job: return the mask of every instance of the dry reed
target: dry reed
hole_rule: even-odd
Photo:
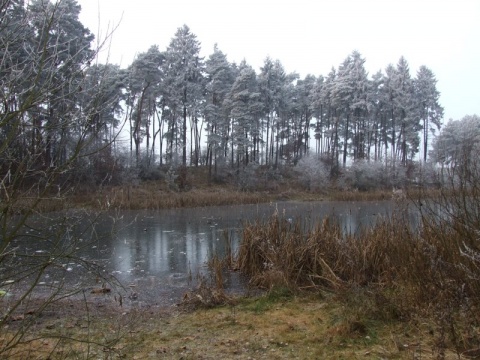
[[[176,208],[194,207],[215,206],[237,204],[253,204],[257,203],[268,202],[271,198],[268,194],[261,192],[252,193],[221,189],[203,189],[193,190],[186,192],[177,192],[163,189],[162,187],[157,187],[153,184],[138,187],[130,186],[114,187],[102,190],[94,194],[78,194],[71,200],[75,203],[84,207],[102,208],[106,207],[118,209],[127,209],[131,210],[148,209],[155,210],[159,209]]]
[[[336,221],[327,218],[312,228],[301,226],[300,222],[292,223],[276,214],[266,223],[257,222],[245,224],[237,257],[237,267],[249,277],[251,285],[266,288],[286,287],[294,291],[309,290],[333,292],[348,302],[357,297],[356,307],[360,302],[369,317],[379,317],[383,320],[409,318],[418,315],[439,319],[442,330],[449,329],[451,346],[464,350],[480,343],[478,307],[480,303],[480,271],[478,253],[467,257],[462,247],[466,238],[451,230],[453,225],[436,221],[434,227],[423,218],[423,227],[413,230],[403,212],[399,211],[368,229],[364,229],[355,235],[344,233]]]

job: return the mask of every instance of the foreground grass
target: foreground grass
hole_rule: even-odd
[[[439,335],[434,326],[420,320],[385,322],[364,318],[354,309],[349,308],[345,302],[332,295],[310,295],[294,296],[286,290],[278,290],[257,298],[237,299],[235,305],[224,306],[210,309],[198,309],[192,312],[147,310],[111,311],[92,309],[89,315],[72,313],[61,317],[55,316],[39,318],[35,324],[37,341],[33,337],[6,356],[10,359],[74,359],[78,358],[131,359],[309,359],[355,359],[362,358],[385,359],[437,359],[436,349]],[[444,358],[451,359],[467,358],[447,351]],[[4,342],[8,337],[8,328],[0,336],[0,342]]]

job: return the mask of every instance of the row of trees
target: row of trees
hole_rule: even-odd
[[[433,72],[425,66],[421,66],[415,79],[411,77],[407,61],[402,56],[396,66],[388,65],[384,72],[379,71],[370,78],[364,66],[365,60],[357,50],[349,55],[337,69],[333,68],[326,77],[309,75],[302,79],[296,73],[287,73],[280,62],[267,57],[258,73],[243,60],[239,65],[228,62],[226,55],[216,47],[206,61],[199,56],[200,44],[187,26],[180,27],[164,53],[154,45],[145,53],[140,54],[126,71],[126,91],[131,133],[138,162],[140,153],[139,148],[144,144],[148,159],[154,160],[155,141],[158,141],[160,163],[173,161],[173,154],[182,153],[182,165],[208,164],[210,168],[219,163],[235,166],[246,165],[250,162],[276,166],[281,162],[297,160],[310,151],[311,146],[315,145],[315,152],[330,160],[333,169],[341,162],[344,167],[349,159],[384,160],[391,159],[404,165],[422,150],[421,158],[426,161],[431,133],[439,128],[443,113]]]
[[[425,162],[432,132],[439,127],[443,114],[433,72],[423,65],[412,79],[407,61],[402,56],[396,66],[391,65],[369,77],[361,53],[354,51],[326,76],[307,75],[303,80],[296,73],[287,73],[280,62],[267,57],[258,74],[245,60],[238,64],[228,62],[226,55],[216,47],[206,60],[200,56],[201,44],[186,25],[178,29],[165,52],[155,45],[140,55],[124,70],[116,65],[94,63],[95,52],[91,47],[94,37],[79,20],[80,7],[75,0],[63,0],[54,4],[48,1],[34,0],[26,4],[21,0],[2,0],[0,37],[2,42],[0,53],[3,60],[1,70],[0,140],[9,146],[9,156],[0,163],[3,175],[8,172],[10,158],[20,164],[23,158],[35,155],[39,168],[64,166],[81,138],[84,152],[103,149],[94,156],[76,158],[76,169],[103,169],[102,177],[109,174],[104,168],[116,164],[113,156],[118,132],[124,128],[130,145],[130,165],[208,165],[211,174],[220,165],[233,167],[253,163],[276,166],[288,162],[295,162],[314,148],[329,164],[332,171],[351,160],[379,160],[405,164],[423,149],[422,157]]]

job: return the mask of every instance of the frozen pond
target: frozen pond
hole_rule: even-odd
[[[299,218],[307,224],[312,224],[328,216],[336,217],[346,232],[355,232],[362,225],[372,224],[381,216],[389,215],[392,210],[392,202],[283,202],[254,205],[240,205],[202,208],[149,211],[124,211],[102,215],[96,225],[95,240],[91,240],[86,233],[79,237],[79,245],[78,251],[81,257],[102,264],[108,273],[114,275],[124,286],[132,299],[145,304],[168,303],[178,302],[182,294],[193,286],[192,281],[201,273],[205,273],[205,263],[212,254],[224,254],[226,245],[225,233],[229,234],[233,250],[238,247],[242,223],[246,221],[266,220],[276,212],[293,221]],[[241,282],[237,273],[227,276],[227,288],[241,288]],[[80,274],[75,274],[77,270],[73,264],[69,269],[69,281],[79,281]],[[32,248],[32,251],[45,251],[40,247]],[[46,283],[52,279],[43,279]]]

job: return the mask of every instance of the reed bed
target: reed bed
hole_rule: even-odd
[[[140,187],[128,186],[105,189],[94,194],[83,195],[79,193],[73,200],[74,203],[89,207],[98,208],[110,208],[136,210],[145,209],[156,210],[158,209],[215,206],[237,204],[252,204],[264,202],[268,202],[271,198],[268,194],[261,192],[244,192],[228,189],[200,189],[183,192],[178,192],[166,190],[160,187],[144,185]]]
[[[338,191],[340,190],[333,190],[328,195],[329,199],[337,201],[375,201],[388,200],[392,199],[392,190],[380,190],[362,191],[344,190]]]
[[[275,285],[281,285],[296,289],[320,288],[325,289],[339,289],[354,285],[384,284],[398,278],[402,268],[404,267],[406,254],[399,250],[400,244],[413,236],[407,227],[393,227],[393,222],[398,223],[396,218],[385,220],[368,230],[361,230],[358,235],[346,234],[337,223],[328,218],[310,228],[305,228],[300,222],[292,223],[276,214],[265,224],[258,222],[246,224],[243,230],[243,239],[238,254],[238,268],[250,277],[252,284],[268,288]]]
[[[345,233],[336,222],[328,218],[312,227],[290,222],[277,213],[266,223],[257,222],[245,224],[242,233],[243,238],[236,257],[238,269],[249,277],[251,285],[268,289],[283,287],[295,292],[304,291],[327,292],[333,294],[357,311],[362,313],[361,317],[373,318],[385,321],[412,319],[418,316],[427,317],[438,325],[440,342],[446,347],[450,346],[461,352],[480,346],[480,254],[474,244],[478,245],[478,239],[467,244],[465,235],[455,230],[459,224],[422,217],[423,226],[416,230],[412,229],[403,211],[398,211],[390,217],[382,220],[372,227],[353,234]]]

